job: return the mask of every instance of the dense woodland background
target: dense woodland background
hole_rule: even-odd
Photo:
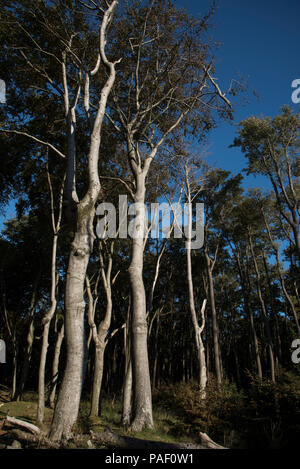
[[[239,147],[249,162],[243,174],[235,175],[207,164],[206,145],[210,130],[224,119],[231,119],[238,101],[247,90],[240,82],[225,94],[217,84],[218,71],[214,66],[214,48],[209,33],[213,18],[213,7],[204,18],[192,18],[169,1],[99,1],[3,1],[0,26],[2,48],[0,70],[7,89],[7,102],[0,107],[0,198],[3,214],[10,200],[16,203],[16,216],[4,224],[0,240],[1,310],[0,336],[7,344],[7,364],[0,364],[2,412],[34,419],[48,428],[60,389],[71,350],[74,358],[72,366],[83,370],[77,388],[70,390],[81,400],[80,411],[72,410],[78,432],[105,423],[137,433],[149,428],[145,435],[173,441],[189,439],[196,441],[201,430],[217,441],[229,447],[288,447],[300,440],[300,365],[293,341],[300,338],[299,264],[300,260],[299,210],[300,190],[299,136],[300,116],[283,104],[276,117],[252,116],[240,123],[233,146]],[[132,239],[94,239],[82,255],[80,236],[88,238],[98,219],[94,212],[100,202],[118,204],[119,195],[127,194],[131,202],[204,202],[204,246],[199,249],[189,249],[189,239],[175,239],[173,226],[169,238],[149,239],[138,249]],[[68,281],[72,256],[74,262],[87,261],[84,268],[76,264],[82,278],[82,313],[71,312]],[[270,185],[245,192],[244,181],[250,174],[267,176]],[[49,433],[55,440],[68,433],[57,410]],[[38,403],[30,415],[23,412],[21,403]],[[83,331],[78,341],[68,338],[73,327]],[[133,259],[139,254],[139,270],[133,273]],[[145,333],[144,346],[139,341],[139,326]],[[91,167],[95,141],[100,147]],[[59,396],[63,406],[69,390]],[[74,340],[83,346],[72,350]],[[90,202],[82,209],[88,193]]]

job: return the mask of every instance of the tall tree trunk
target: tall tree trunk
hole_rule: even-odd
[[[65,299],[65,320],[67,355],[66,366],[56,406],[50,434],[50,440],[59,440],[62,436],[69,440],[72,434],[72,428],[77,419],[84,374],[84,370],[86,347],[86,340],[84,326],[85,301],[83,296],[86,271],[89,259],[92,241],[91,237],[92,233],[87,230],[90,225],[94,215],[92,209],[92,215],[88,216],[79,216],[78,227],[70,254],[67,275]]]
[[[134,201],[136,205],[135,223],[135,234],[132,240],[132,256],[129,271],[132,295],[132,347],[133,353],[132,357],[133,375],[134,394],[132,430],[138,431],[145,427],[153,428],[151,385],[149,367],[147,341],[148,335],[146,313],[146,301],[143,277],[144,234],[145,218],[144,201],[145,203],[145,178],[143,174],[137,174],[137,188]]]
[[[55,313],[57,303],[56,294],[57,285],[58,285],[59,276],[56,270],[56,263],[58,239],[58,234],[60,230],[62,216],[63,194],[65,183],[66,174],[65,173],[61,183],[59,198],[57,222],[55,219],[55,210],[53,188],[48,166],[48,152],[47,155],[47,176],[50,193],[51,207],[51,218],[53,234],[51,265],[51,286],[50,297],[51,305],[46,315],[43,320],[43,332],[42,347],[41,351],[38,381],[38,397],[37,420],[41,424],[44,419],[45,397],[45,374],[48,346],[48,340],[51,321]]]
[[[123,388],[123,402],[122,419],[122,423],[125,428],[127,428],[130,426],[132,409],[132,362],[130,357],[127,365],[125,374],[125,378]]]
[[[41,350],[39,371],[38,384],[38,397],[37,420],[39,423],[43,423],[44,418],[45,400],[45,372],[47,355],[48,347],[48,342],[49,332],[51,321],[55,312],[57,303],[56,296],[56,289],[58,281],[58,276],[56,273],[56,255],[57,251],[58,231],[54,233],[52,251],[51,281],[51,305],[49,310],[43,321],[43,331],[42,346]]]
[[[36,303],[36,297],[38,282],[40,276],[40,272],[39,272],[34,283],[31,301],[30,307],[29,320],[29,324],[27,336],[26,341],[25,355],[22,368],[21,375],[18,388],[17,400],[21,400],[23,391],[27,381],[30,365],[31,360],[32,350],[34,339],[34,315]]]
[[[64,322],[61,327],[57,336],[57,338],[55,346],[53,362],[52,369],[52,374],[51,389],[49,397],[49,402],[50,408],[54,409],[54,404],[55,398],[58,379],[59,365],[59,361],[62,343],[64,338]]]
[[[219,336],[219,330],[217,318],[217,313],[215,305],[215,298],[213,277],[212,273],[211,264],[211,260],[207,252],[205,252],[206,263],[207,267],[208,280],[210,303],[212,315],[213,337],[214,353],[215,369],[217,381],[219,385],[222,383],[222,372],[220,355]]]
[[[160,311],[158,311],[156,322],[155,338],[154,351],[153,371],[152,374],[152,392],[155,390],[156,386],[157,367],[158,359],[158,338],[160,322]]]
[[[132,410],[132,357],[131,334],[131,296],[129,296],[129,300],[126,323],[124,329],[124,346],[125,364],[124,377],[123,390],[122,415],[122,423],[125,428],[127,428],[130,426]]]
[[[267,219],[267,217],[263,208],[261,208],[262,213],[267,230],[269,239],[272,246],[275,252],[276,258],[276,264],[282,290],[287,301],[289,305],[295,320],[295,322],[298,333],[300,332],[300,327],[299,323],[298,316],[295,306],[286,288],[285,281],[283,273],[281,269],[279,255],[279,248],[274,241],[271,231],[269,223]],[[300,245],[300,240],[299,242],[299,247]],[[298,233],[298,237],[300,236]]]
[[[238,269],[242,288],[244,303],[244,307],[246,315],[249,319],[251,335],[253,348],[257,371],[258,377],[262,380],[262,370],[258,339],[257,336],[253,313],[249,305],[249,297],[251,289],[249,273],[249,253],[246,247],[246,254],[247,264],[243,272],[240,257],[240,252],[237,253],[237,257]]]
[[[111,279],[112,265],[112,259],[114,248],[114,243],[112,240],[110,248],[110,251],[106,273],[104,266],[104,260],[101,249],[101,243],[99,252],[100,260],[100,268],[104,287],[106,295],[106,311],[104,319],[100,322],[97,333],[96,331],[96,327],[94,323],[94,315],[95,311],[93,307],[93,315],[90,311],[89,318],[89,322],[93,332],[93,337],[95,344],[95,350],[94,373],[92,391],[91,409],[90,414],[92,416],[99,416],[99,402],[103,377],[104,361],[104,355],[107,343],[107,333],[111,325],[112,307]],[[92,305],[93,301],[88,281],[87,288],[90,302]]]
[[[4,270],[0,269],[0,273],[2,300],[3,306],[4,320],[7,331],[11,342],[13,355],[12,366],[12,375],[11,392],[10,396],[12,400],[15,400],[17,396],[16,394],[17,388],[17,367],[18,347],[18,343],[16,337],[16,327],[14,323],[9,318],[7,309],[6,304],[6,295],[5,284],[3,276],[3,271]]]
[[[202,333],[205,326],[205,316],[206,298],[203,302],[201,311],[202,325],[199,326],[194,300],[194,291],[192,271],[191,249],[192,229],[192,209],[191,202],[192,200],[190,190],[190,183],[188,169],[186,166],[186,172],[185,177],[188,208],[188,229],[186,245],[187,269],[187,274],[189,298],[189,303],[192,321],[194,329],[195,338],[195,342],[197,353],[199,372],[198,383],[199,381],[200,393],[202,398],[206,398],[207,373],[205,355],[205,351],[202,338]]]
[[[18,355],[18,351],[15,334],[14,335],[14,342],[13,351],[12,370],[12,381],[11,396],[11,400],[16,400],[17,386],[17,367],[18,363],[17,361]]]
[[[118,1],[113,0],[104,12],[99,34],[99,54],[97,64],[94,70],[85,74],[84,107],[89,116],[89,77],[98,71],[100,62],[104,64],[108,71],[106,82],[101,90],[97,112],[93,124],[90,139],[90,147],[88,155],[88,189],[85,195],[79,203],[76,192],[75,181],[75,130],[76,120],[75,109],[78,98],[70,109],[69,98],[66,79],[64,79],[65,103],[65,110],[66,116],[72,115],[72,125],[68,127],[68,135],[72,137],[71,141],[67,148],[72,151],[68,155],[67,165],[69,170],[67,178],[67,188],[69,207],[74,209],[77,216],[74,240],[71,247],[67,276],[65,298],[65,319],[67,354],[66,367],[53,418],[50,434],[50,440],[59,440],[63,437],[69,439],[72,435],[72,429],[77,419],[86,362],[86,340],[84,326],[84,314],[85,310],[84,289],[87,268],[95,237],[93,227],[95,208],[101,186],[99,176],[98,168],[102,126],[108,98],[115,81],[115,66],[118,62],[110,62],[106,55],[105,49],[107,28],[112,20],[113,14]],[[63,77],[65,78],[66,61],[62,60]],[[79,98],[80,87],[78,87],[77,97]]]
[[[95,345],[95,353],[94,370],[92,390],[91,408],[90,415],[93,416],[99,416],[99,402],[103,375],[104,361],[105,343],[101,339],[99,345]],[[105,331],[106,336],[107,331]]]
[[[255,268],[257,282],[257,290],[259,299],[261,306],[262,311],[267,335],[270,365],[271,378],[274,383],[275,381],[275,365],[274,358],[273,343],[270,325],[268,316],[266,308],[261,289],[261,282],[260,275],[256,258],[253,245],[252,238],[251,234],[249,232],[249,240],[252,257]]]

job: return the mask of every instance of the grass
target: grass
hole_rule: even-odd
[[[153,412],[155,427],[154,429],[145,429],[139,432],[131,433],[126,432],[121,423],[121,417],[122,411],[121,406],[121,402],[105,398],[102,403],[102,408],[101,417],[89,417],[90,404],[89,401],[83,400],[80,405],[79,417],[74,430],[77,435],[81,433],[86,434],[91,430],[95,432],[102,432],[108,427],[114,432],[120,435],[132,436],[137,438],[168,442],[190,442],[195,441],[195,435],[186,435],[186,428],[181,416],[175,414],[173,410],[169,410],[156,406]],[[4,402],[0,403],[0,422],[5,419],[7,414],[25,421],[36,424],[37,406],[37,395],[33,393],[26,393],[23,397],[27,400],[14,402]],[[44,424],[39,426],[42,430],[47,432],[50,428],[53,414],[52,410],[46,407]]]
[[[186,427],[180,415],[176,415],[173,411],[155,406],[153,414],[155,425],[154,429],[145,429],[139,432],[130,433],[130,436],[143,439],[147,439],[155,441],[174,442],[175,444],[179,440],[182,442],[191,442],[196,440],[191,436],[186,436]],[[89,417],[89,402],[85,401],[81,402],[79,418],[77,425],[78,432],[86,433],[90,430],[97,432],[104,431],[107,426],[114,432],[120,435],[128,435],[121,423],[121,414],[122,416],[121,402],[107,398],[103,400],[102,407],[101,417]]]

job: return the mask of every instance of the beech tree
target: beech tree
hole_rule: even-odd
[[[214,72],[213,61],[209,43],[204,36],[211,13],[199,20],[191,18],[185,13],[179,10],[170,2],[152,0],[141,4],[125,5],[121,11],[122,17],[115,23],[116,31],[114,35],[117,47],[121,47],[126,58],[120,65],[119,78],[114,87],[108,116],[114,127],[121,135],[126,144],[128,167],[132,174],[131,186],[129,190],[136,207],[135,224],[136,233],[132,241],[132,251],[131,264],[129,269],[132,293],[132,326],[134,401],[131,428],[135,430],[153,426],[150,377],[148,361],[147,340],[146,300],[143,278],[143,263],[145,218],[144,205],[146,199],[147,177],[154,158],[163,154],[163,148],[172,147],[172,137],[183,131],[203,138],[206,131],[212,127],[214,122],[211,109],[223,115],[231,116],[231,106],[229,101],[221,91],[213,76]]]
[[[282,113],[272,119],[268,117],[258,118],[253,116],[239,124],[240,129],[233,145],[240,147],[248,159],[248,173],[265,175],[270,179],[276,200],[278,209],[282,217],[290,226],[293,232],[295,248],[299,257],[300,253],[299,215],[300,205],[299,170],[299,139],[300,119],[298,114],[293,114],[291,109],[287,106],[282,108]]]
[[[291,344],[299,330],[299,259],[298,255],[299,215],[299,118],[286,108],[275,119],[250,118],[242,122],[236,144],[248,156],[249,172],[265,174],[271,181],[273,194],[257,190],[243,193],[241,175],[206,166],[198,153],[190,152],[191,145],[201,145],[220,118],[232,118],[232,105],[217,83],[213,49],[209,34],[213,9],[204,18],[190,16],[168,0],[114,0],[3,0],[0,29],[5,42],[0,61],[7,90],[7,103],[0,108],[0,202],[3,206],[11,197],[16,203],[16,213],[3,230],[0,242],[1,335],[7,343],[7,372],[0,384],[7,384],[12,399],[27,399],[27,391],[38,392],[38,424],[42,423],[45,406],[54,409],[50,440],[70,440],[82,401],[84,413],[87,404],[94,421],[102,425],[107,413],[101,415],[101,405],[122,405],[122,426],[134,432],[154,425],[151,401],[171,408],[169,398],[181,406],[196,430],[226,413],[237,397],[253,406],[254,422],[260,417],[261,398],[254,393],[267,390],[267,405],[274,392],[276,415],[283,419],[286,408],[278,398],[284,380],[295,379],[297,369],[291,359]],[[146,218],[144,203],[164,201],[172,206],[174,200],[190,203],[205,203],[204,245],[192,250],[193,207],[189,206],[186,240],[176,239],[176,215],[163,236],[151,241],[151,225]],[[125,190],[134,210],[127,239],[95,239],[96,209],[104,201],[115,205]],[[215,430],[225,436],[227,422]],[[61,443],[47,441],[56,448]],[[294,410],[288,397],[287,408]]]
[[[114,0],[103,7],[93,2],[80,5],[76,1],[67,6],[61,2],[47,3],[41,2],[36,9],[33,2],[20,6],[16,1],[11,9],[7,9],[6,21],[17,26],[16,41],[20,43],[13,47],[20,56],[32,83],[45,95],[59,97],[62,105],[61,112],[65,119],[66,155],[54,145],[23,129],[6,128],[5,132],[24,136],[53,151],[66,161],[65,209],[70,231],[75,235],[71,245],[66,284],[65,299],[65,319],[67,350],[67,362],[50,433],[51,439],[69,438],[77,417],[84,374],[85,361],[84,300],[84,286],[86,271],[95,236],[93,229],[95,206],[101,186],[98,171],[98,165],[102,126],[108,97],[115,80],[115,66],[119,59],[115,62],[108,59],[106,53],[107,30],[112,20],[113,14],[118,2]],[[82,110],[86,114],[86,126],[89,130],[89,139],[85,151],[88,177],[82,195],[78,195],[76,185],[76,135],[77,119],[82,117]],[[90,81],[100,70],[108,72],[97,90],[94,106],[95,110],[91,111]],[[89,37],[88,32],[86,12],[92,9],[98,16],[98,39],[96,34],[97,24],[92,23]],[[88,57],[86,53],[91,37],[96,38],[98,45]],[[26,36],[26,46],[21,43]]]

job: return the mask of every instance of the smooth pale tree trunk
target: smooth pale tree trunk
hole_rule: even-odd
[[[254,318],[251,309],[249,314],[250,320],[250,324],[252,335],[254,348],[256,364],[258,377],[262,380],[262,370],[260,354],[258,340],[255,326],[254,322]]]
[[[89,322],[92,329],[92,334],[95,344],[95,350],[94,371],[92,391],[91,407],[90,416],[99,416],[99,401],[101,393],[104,365],[104,356],[107,343],[107,335],[111,325],[112,307],[112,293],[111,288],[116,276],[111,282],[112,262],[114,247],[114,240],[111,243],[106,273],[104,266],[104,259],[101,250],[101,245],[100,248],[100,269],[106,296],[106,310],[104,319],[100,323],[97,331],[94,321],[95,308],[93,307],[93,311],[89,310]],[[88,278],[87,279],[87,290],[89,298],[89,304],[93,305],[93,300]]]
[[[211,260],[208,254],[205,249],[206,267],[207,265],[208,284],[209,296],[212,315],[213,337],[214,355],[215,369],[218,386],[222,383],[222,372],[220,352],[219,339],[219,330],[217,318],[217,313],[215,305],[215,300],[214,285],[211,264]]]
[[[86,343],[84,324],[85,301],[83,296],[85,279],[87,266],[89,261],[91,236],[88,232],[86,227],[90,225],[93,215],[90,219],[86,216],[79,217],[78,230],[75,236],[70,255],[67,275],[65,299],[65,322],[67,354],[66,366],[56,406],[49,439],[58,440],[62,437],[69,439],[72,434],[72,429],[77,419],[84,374]]]
[[[68,166],[70,170],[67,177],[68,201],[71,206],[73,200],[73,207],[77,216],[74,241],[71,246],[66,282],[65,303],[65,326],[67,351],[66,366],[57,402],[50,432],[50,439],[54,441],[62,438],[69,439],[72,435],[72,429],[77,419],[85,370],[87,352],[84,322],[85,305],[84,294],[84,287],[87,268],[95,237],[93,227],[95,208],[101,186],[99,177],[98,168],[102,126],[108,97],[114,84],[116,75],[115,68],[116,62],[110,62],[107,58],[105,50],[107,28],[111,21],[118,1],[113,0],[104,13],[99,33],[99,54],[97,64],[93,71],[85,75],[84,105],[87,115],[89,115],[89,76],[98,71],[100,62],[104,63],[108,71],[106,81],[101,90],[99,102],[90,138],[90,146],[88,156],[88,190],[80,202],[76,203],[77,198],[75,183],[75,144],[74,140],[75,128],[72,127],[72,154],[68,155]],[[65,100],[66,116],[70,113],[68,92],[66,79],[64,79]],[[72,109],[72,125],[76,126],[75,109],[76,99]],[[63,64],[63,73],[65,78],[65,60]]]
[[[125,378],[123,388],[123,402],[122,419],[122,423],[125,428],[127,428],[130,426],[132,409],[132,363],[130,357],[126,367],[126,369]]]
[[[246,254],[247,264],[246,270],[244,270],[244,276],[243,274],[240,257],[240,255],[238,252],[237,255],[238,269],[242,288],[244,303],[244,307],[246,315],[249,319],[250,328],[253,348],[257,371],[258,377],[262,380],[262,370],[258,339],[257,336],[254,320],[253,313],[249,305],[249,296],[251,287],[249,273],[248,269],[249,263],[249,257],[248,250],[246,250]]]
[[[278,340],[279,335],[277,327],[278,325],[276,309],[276,307],[274,304],[274,300],[273,296],[270,297],[271,315],[271,319],[273,319],[274,329],[275,345],[274,350],[275,348],[275,366],[276,370],[278,370],[280,366],[281,357],[280,346],[280,339]],[[266,250],[262,249],[263,260],[268,287],[270,294],[272,294],[272,287],[270,275],[266,256],[265,251]],[[270,322],[270,328],[271,326],[271,320]]]
[[[51,279],[51,305],[49,310],[43,321],[43,330],[42,345],[40,359],[38,389],[38,400],[37,419],[38,423],[43,423],[44,418],[45,400],[45,374],[48,345],[49,332],[51,321],[55,312],[57,303],[56,296],[56,290],[58,281],[58,277],[56,273],[56,258],[57,250],[58,232],[56,232],[53,237],[52,256]]]
[[[18,363],[17,359],[18,355],[18,351],[16,341],[15,335],[14,337],[15,342],[13,348],[13,349],[12,372],[12,383],[11,396],[11,400],[16,400],[17,384],[17,367]]]
[[[258,297],[260,302],[266,329],[268,344],[269,355],[270,365],[271,378],[274,383],[275,381],[275,365],[273,347],[273,343],[271,330],[268,316],[266,308],[261,289],[261,284],[260,275],[252,241],[252,237],[249,232],[249,240],[251,252],[256,274],[257,286]]]
[[[44,418],[45,400],[45,374],[46,362],[48,346],[48,338],[49,334],[50,322],[48,322],[44,327],[43,332],[43,336],[41,353],[40,358],[39,376],[38,393],[38,408],[37,419],[38,423],[43,423]]]
[[[199,327],[198,320],[194,300],[194,291],[192,271],[191,249],[192,227],[192,211],[190,187],[190,183],[188,175],[188,170],[186,167],[186,185],[188,208],[188,229],[186,245],[187,267],[187,275],[189,298],[189,303],[191,316],[194,329],[195,339],[199,370],[199,375],[198,379],[200,390],[200,394],[202,398],[206,398],[207,373],[205,355],[205,349],[203,344],[202,335],[205,325],[205,316],[206,298],[203,302],[201,313],[202,324]]]
[[[99,326],[97,334],[97,342],[95,345],[95,356],[94,371],[92,391],[91,407],[90,416],[99,416],[99,402],[101,390],[103,376],[104,364],[104,355],[107,343],[106,339],[108,330],[110,323],[110,318],[109,321],[102,321]],[[111,310],[111,305],[106,308]]]
[[[56,222],[54,212],[55,212],[53,188],[48,166],[48,158],[47,160],[47,174],[50,193],[51,205],[51,218],[53,234],[51,265],[51,284],[50,299],[51,303],[48,311],[42,322],[43,326],[43,332],[38,381],[38,397],[37,420],[39,423],[43,423],[45,406],[45,373],[47,357],[49,332],[51,322],[56,310],[57,301],[56,296],[56,291],[59,278],[56,267],[56,263],[58,239],[58,234],[60,230],[62,216],[63,194],[66,175],[64,174],[61,185],[60,190],[58,208],[58,216]]]
[[[104,363],[104,359],[105,343],[100,338],[100,344],[95,346],[95,355],[94,370],[92,390],[91,408],[90,415],[93,416],[99,416],[99,403],[103,374]]]
[[[160,312],[158,311],[156,323],[155,337],[154,352],[153,372],[152,373],[152,391],[154,391],[156,387],[157,370],[158,358],[158,338],[160,323]]]
[[[137,189],[134,201],[136,205],[135,224],[135,231],[132,243],[132,256],[129,271],[131,285],[132,299],[132,346],[133,354],[132,358],[134,391],[133,421],[131,423],[131,430],[138,431],[145,427],[153,428],[152,404],[151,385],[149,367],[147,342],[148,332],[146,314],[146,299],[143,278],[144,233],[145,219],[144,203],[145,201],[145,180],[144,175],[137,175]]]
[[[130,426],[132,411],[132,360],[131,335],[131,296],[129,296],[129,301],[127,314],[127,318],[124,329],[124,347],[125,363],[124,378],[122,400],[122,424],[126,429]]]
[[[57,336],[54,353],[52,368],[52,372],[51,391],[49,397],[49,404],[50,408],[54,409],[54,405],[56,393],[57,384],[58,380],[59,367],[59,363],[61,348],[64,337],[64,322],[61,327]]]

